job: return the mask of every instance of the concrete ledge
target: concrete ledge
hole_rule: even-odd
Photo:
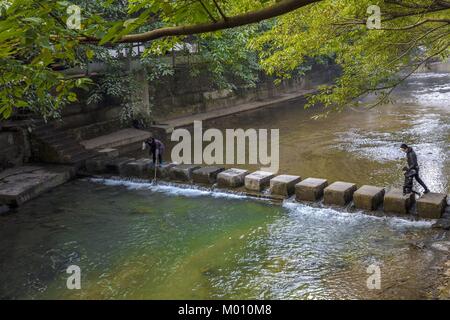
[[[104,148],[106,149],[101,149],[97,151],[99,155],[100,156],[102,157],[115,158],[119,156],[119,151],[117,149],[109,148]]]
[[[353,196],[353,200],[356,208],[366,210],[376,210],[383,202],[385,192],[384,188],[373,186],[365,185],[360,188],[354,192]]]
[[[416,202],[416,209],[418,214],[421,218],[436,219],[441,218],[447,204],[447,194],[432,193],[428,193],[421,196]]]
[[[120,165],[119,171],[120,169],[120,175],[122,175],[128,177],[146,178],[150,178],[151,176],[150,165],[151,167],[152,161],[149,159],[139,159],[139,160],[128,162],[121,166]]]
[[[140,143],[145,140],[151,137],[151,133],[147,131],[131,128],[127,128],[105,135],[94,138],[89,140],[85,140],[80,142],[86,149],[94,149],[117,148],[136,143]]]
[[[245,185],[246,189],[256,191],[261,191],[265,188],[269,186],[270,182],[270,181],[275,175],[272,173],[264,171],[257,171],[250,174],[245,177]]]
[[[183,181],[191,181],[193,171],[200,168],[200,166],[196,165],[192,165],[184,164],[182,165],[176,165],[170,168],[169,171],[170,178],[174,180]]]
[[[2,172],[0,176],[0,204],[5,204],[11,206],[18,206],[53,188],[62,184],[74,177],[76,168],[68,166],[49,166],[27,166],[8,169]]]
[[[295,185],[301,181],[301,177],[299,176],[287,175],[279,175],[270,180],[270,186],[271,194],[284,196],[288,197],[295,193]]]
[[[357,188],[356,184],[345,182],[338,181],[333,183],[324,189],[324,203],[331,205],[339,205],[344,206],[351,201],[353,197],[353,193],[355,192]]]
[[[414,194],[411,193],[403,196],[403,191],[399,189],[393,189],[385,194],[384,199],[384,211],[387,212],[403,214],[408,214],[411,208],[415,201]]]
[[[221,172],[225,170],[223,167],[207,166],[209,167],[205,167],[194,170],[192,174],[193,181],[196,183],[211,184],[212,184],[216,183],[217,177],[217,175]]]
[[[312,178],[308,178],[300,182],[295,185],[296,200],[301,201],[316,201],[320,199],[323,195],[324,189],[328,186],[328,181],[324,179]]]
[[[232,168],[219,173],[217,176],[217,182],[219,187],[226,188],[234,188],[243,186],[245,182],[245,176],[249,174],[249,171],[241,169],[238,169]]]

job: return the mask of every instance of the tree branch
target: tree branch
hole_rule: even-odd
[[[172,27],[165,27],[138,34],[125,35],[120,39],[114,42],[119,43],[146,42],[168,36],[175,36],[190,35],[217,31],[255,23],[271,18],[282,15],[313,3],[319,2],[322,0],[284,0],[265,8],[230,17],[225,20],[221,20],[216,22]],[[98,43],[102,39],[82,37],[78,40],[83,43]]]

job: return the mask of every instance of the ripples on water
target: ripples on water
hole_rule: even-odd
[[[25,206],[12,216],[0,217],[0,253],[5,259],[1,262],[0,289],[1,297],[20,298],[28,297],[39,298],[190,298],[194,299],[217,298],[264,298],[283,299],[424,297],[424,287],[428,280],[427,264],[430,260],[429,251],[418,251],[412,243],[431,236],[430,222],[371,216],[325,208],[307,206],[287,201],[281,206],[235,194],[188,188],[183,186],[103,179],[96,179],[89,181],[76,181],[63,186]],[[83,289],[77,293],[65,288],[65,268],[72,264],[80,265],[83,273]],[[367,266],[374,263],[382,267],[384,291],[374,292],[366,288]]]

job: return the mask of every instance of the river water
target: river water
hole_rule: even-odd
[[[281,206],[266,200],[256,200],[237,194],[230,194],[167,184],[154,185],[147,183],[116,180],[80,179],[59,187],[24,205],[14,213],[0,217],[0,298],[7,299],[221,299],[353,299],[432,298],[437,276],[434,267],[441,256],[428,243],[442,239],[442,233],[431,228],[432,221],[413,221],[403,218],[369,216],[359,212],[350,212],[319,206],[308,206],[286,201]],[[280,128],[281,156],[281,172],[339,180],[386,185],[397,185],[401,179],[402,156],[398,151],[398,144],[402,141],[413,143],[418,152],[424,179],[435,191],[447,190],[449,173],[449,75],[422,74],[416,76],[396,94],[401,101],[369,112],[349,111],[318,121],[308,119],[314,110],[280,108],[276,113],[256,113],[252,116],[238,117],[226,124],[238,127]],[[68,290],[66,268],[74,264],[81,268],[81,290]],[[367,267],[378,266],[381,272],[381,290],[370,290],[367,286]]]

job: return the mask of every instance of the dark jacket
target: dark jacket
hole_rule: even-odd
[[[145,141],[149,148],[151,153],[155,153],[155,152],[157,149],[159,154],[163,154],[165,149],[165,147],[163,143],[160,140],[154,139],[152,144],[151,142],[150,144],[149,140],[147,140]]]
[[[410,146],[407,152],[407,159],[408,167],[409,169],[413,169],[418,170],[419,168],[419,167],[416,154],[412,148]]]

